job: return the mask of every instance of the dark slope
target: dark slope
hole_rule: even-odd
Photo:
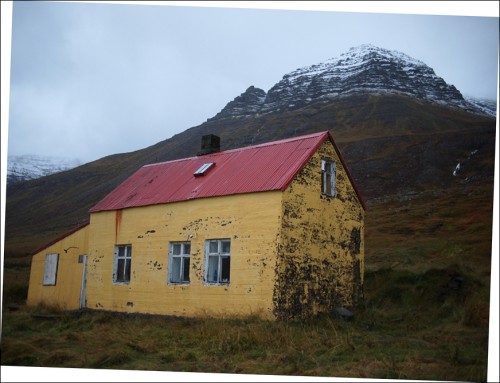
[[[412,193],[474,182],[491,182],[493,178],[495,119],[476,115],[405,96],[359,94],[337,99],[328,103],[315,103],[304,108],[282,113],[274,113],[245,118],[217,117],[147,148],[133,152],[113,155],[68,171],[34,180],[20,183],[8,188],[6,206],[6,254],[28,252],[88,218],[88,209],[142,165],[196,155],[202,135],[210,133],[221,136],[221,149],[225,150],[325,130],[331,131],[360,189],[366,200],[401,193]],[[462,171],[453,177],[453,171],[460,161]]]

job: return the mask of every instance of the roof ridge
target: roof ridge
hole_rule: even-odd
[[[160,165],[178,162],[190,160],[200,158],[206,158],[215,157],[226,153],[230,153],[238,151],[251,150],[257,148],[270,146],[282,144],[304,139],[316,137],[319,137],[323,135],[328,135],[329,131],[322,131],[305,135],[286,138],[254,145],[247,146],[225,150],[223,151],[212,153],[201,156],[194,156],[177,159],[155,163],[143,165],[143,167],[155,166]]]
[[[329,131],[325,131],[231,150],[144,166],[124,181],[89,210],[94,212],[185,201],[195,199],[247,193],[279,190],[284,191],[290,183],[311,157],[326,140],[331,142],[364,208],[366,208],[352,177]],[[197,177],[194,174],[201,164],[212,162],[217,164],[207,176]]]

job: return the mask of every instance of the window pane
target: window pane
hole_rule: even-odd
[[[332,174],[331,183],[331,195],[334,196],[335,196],[336,192],[336,179],[335,168]]]
[[[330,195],[332,194],[331,181],[331,174],[327,173],[325,175],[325,194]]]
[[[122,282],[124,281],[125,271],[125,261],[123,258],[119,258],[117,262],[116,281],[118,282]]]
[[[210,241],[209,246],[209,253],[216,254],[218,253],[218,241]]]
[[[182,258],[183,262],[183,270],[182,281],[185,282],[189,282],[189,274],[190,262],[190,258],[188,257],[184,257]]]
[[[207,281],[211,283],[217,283],[218,281],[218,263],[219,257],[217,256],[209,256],[208,259]]]
[[[181,253],[181,244],[173,244],[173,255],[180,255]]]
[[[127,252],[126,256],[130,258],[131,258],[132,254],[132,248],[131,246],[127,246]]]
[[[176,258],[172,258],[171,265],[172,269],[171,270],[170,277],[170,281],[174,283],[181,282],[181,269],[180,271],[181,265],[181,258],[179,257],[174,257]]]
[[[222,241],[222,253],[230,253],[230,241]]]
[[[220,281],[224,283],[228,283],[230,279],[230,257],[221,257],[221,279]]]
[[[123,246],[118,246],[118,256],[120,257],[124,257],[125,255],[125,247]]]
[[[190,243],[186,243],[185,245],[184,243],[184,254],[190,254],[190,247],[191,247]]]
[[[130,281],[131,263],[131,259],[128,259],[124,262],[126,262],[125,273],[124,278],[124,282],[126,282]]]

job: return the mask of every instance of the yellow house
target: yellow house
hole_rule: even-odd
[[[43,303],[69,309],[77,308],[183,316],[240,316],[255,315],[269,319],[298,319],[329,311],[336,307],[354,307],[362,295],[364,264],[364,225],[365,205],[330,133],[323,132],[227,151],[219,151],[219,138],[211,135],[203,137],[201,152],[195,157],[143,166],[90,210],[90,222],[38,251],[33,257],[28,298],[28,305]]]

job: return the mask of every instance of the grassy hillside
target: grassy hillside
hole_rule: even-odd
[[[116,154],[65,172],[18,184],[8,188],[6,203],[6,252],[8,256],[28,253],[88,218],[88,210],[134,171],[145,164],[192,156],[198,152],[202,135],[212,133],[220,136],[223,150],[326,130],[331,130],[365,199],[369,200],[377,197],[453,186],[465,181],[466,177],[453,177],[452,172],[458,162],[468,161],[470,177],[467,181],[492,180],[495,125],[494,118],[481,117],[401,96],[388,95],[384,96],[359,95],[339,99],[334,102],[317,104],[291,112],[236,119],[214,119],[147,148],[130,153]],[[472,160],[468,159],[473,150],[477,152]]]
[[[28,309],[24,306],[29,268],[29,257],[10,258],[5,265],[5,294],[1,348],[1,365],[7,365],[236,373],[437,380],[486,381],[488,336],[489,282],[491,254],[492,184],[485,182],[437,191],[431,191],[402,196],[397,195],[369,200],[366,220],[366,249],[365,302],[355,313],[355,319],[350,322],[335,320],[327,315],[299,323],[267,322],[254,318],[196,319],[135,316],[88,312],[76,316],[42,307]]]

